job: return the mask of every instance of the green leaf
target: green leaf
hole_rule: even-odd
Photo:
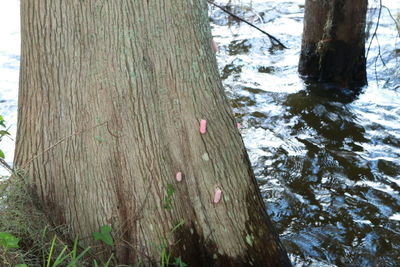
[[[5,248],[19,248],[18,241],[19,243],[19,238],[14,237],[12,234],[5,232],[0,232],[0,244]]]
[[[30,267],[26,264],[18,264],[16,265],[14,266],[16,267]]]
[[[10,133],[9,132],[4,130],[0,130],[0,137],[7,136],[5,135],[10,135]]]
[[[175,258],[174,266],[175,265],[181,267],[187,267],[188,265],[181,260],[181,257],[177,257],[179,258]]]
[[[0,115],[0,126],[6,127],[4,123],[4,119],[3,116]]]
[[[93,236],[95,240],[99,240],[110,246],[113,245],[113,239],[110,233],[112,229],[110,226],[106,225],[105,225],[100,228],[100,232],[95,232],[94,231]]]
[[[172,208],[172,206],[173,194],[175,193],[175,189],[172,184],[167,184],[167,189],[166,196],[164,198],[164,209],[169,210],[173,209]]]
[[[4,152],[0,149],[0,158],[4,159],[5,157],[5,156]]]

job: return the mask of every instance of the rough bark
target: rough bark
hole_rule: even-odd
[[[367,84],[366,71],[365,44],[365,25],[368,0],[306,0],[305,5],[304,26],[302,44],[299,66],[299,73],[309,79],[324,82],[332,83],[344,88],[356,88]]]
[[[88,245],[99,244],[89,237],[103,225],[111,225],[116,242],[114,248],[118,263],[155,262],[160,258],[162,244],[166,244],[174,256],[180,256],[190,266],[288,266],[290,263],[265,212],[243,143],[223,91],[212,49],[210,28],[208,23],[206,1],[200,0],[121,0],[117,1],[67,0],[21,1],[22,45],[17,139],[16,143],[15,166],[25,169],[34,192],[55,224],[69,226],[72,235],[83,237],[81,244]],[[200,119],[207,119],[208,132],[202,136],[199,132]],[[222,189],[222,199],[218,204],[212,203],[216,188]],[[180,183],[175,180],[176,172],[182,172],[185,176]],[[175,226],[182,222],[181,226],[172,231]]]

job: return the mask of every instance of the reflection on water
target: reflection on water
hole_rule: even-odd
[[[376,63],[377,81],[375,74],[375,60],[378,50],[376,43],[372,44],[369,61],[369,86],[356,94],[351,91],[337,90],[328,84],[306,84],[297,76],[297,66],[302,31],[303,1],[291,1],[283,2],[260,0],[256,1],[242,1],[232,9],[283,41],[291,49],[285,50],[271,50],[268,38],[246,25],[230,19],[218,9],[210,8],[214,37],[220,45],[218,60],[227,93],[237,118],[243,127],[242,132],[268,210],[294,263],[301,266],[398,266],[400,259],[400,97],[396,91],[400,80],[395,74],[398,66],[395,53],[396,30],[388,14],[383,11],[379,39],[383,58]]]

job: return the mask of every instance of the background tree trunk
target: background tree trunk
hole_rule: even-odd
[[[18,129],[16,145],[15,165],[26,170],[34,191],[55,224],[69,226],[73,236],[88,237],[102,225],[112,225],[118,263],[155,262],[160,258],[162,244],[168,244],[168,249],[190,266],[288,266],[290,263],[265,212],[243,143],[223,90],[212,49],[210,28],[208,22],[206,1],[200,0],[184,1],[180,0],[88,1],[35,0],[21,1],[22,41]],[[207,120],[208,130],[203,136],[199,132],[199,122],[202,118]],[[223,191],[220,203],[212,203],[217,188]],[[180,183],[175,180],[176,172],[183,172],[184,178]],[[83,238],[83,245],[93,245],[95,241],[91,238]],[[182,226],[172,230],[181,221]]]
[[[312,0],[306,0],[305,5],[304,26],[302,44],[299,66],[299,73],[312,80],[335,83],[342,87],[346,87],[353,88],[362,86],[367,83],[366,72],[365,44],[365,25],[368,0],[322,0],[318,1]]]

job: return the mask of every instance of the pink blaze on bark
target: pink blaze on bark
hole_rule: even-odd
[[[220,201],[222,193],[222,189],[221,191],[218,187],[218,189],[216,189],[214,197],[214,201],[212,202],[217,203]]]
[[[217,42],[213,40],[213,49],[216,54],[218,51],[218,43]]]
[[[201,134],[205,134],[206,132],[206,120],[201,120],[200,123],[200,132]]]
[[[182,173],[180,172],[179,171],[176,175],[176,180],[179,182],[183,181],[182,180]]]

